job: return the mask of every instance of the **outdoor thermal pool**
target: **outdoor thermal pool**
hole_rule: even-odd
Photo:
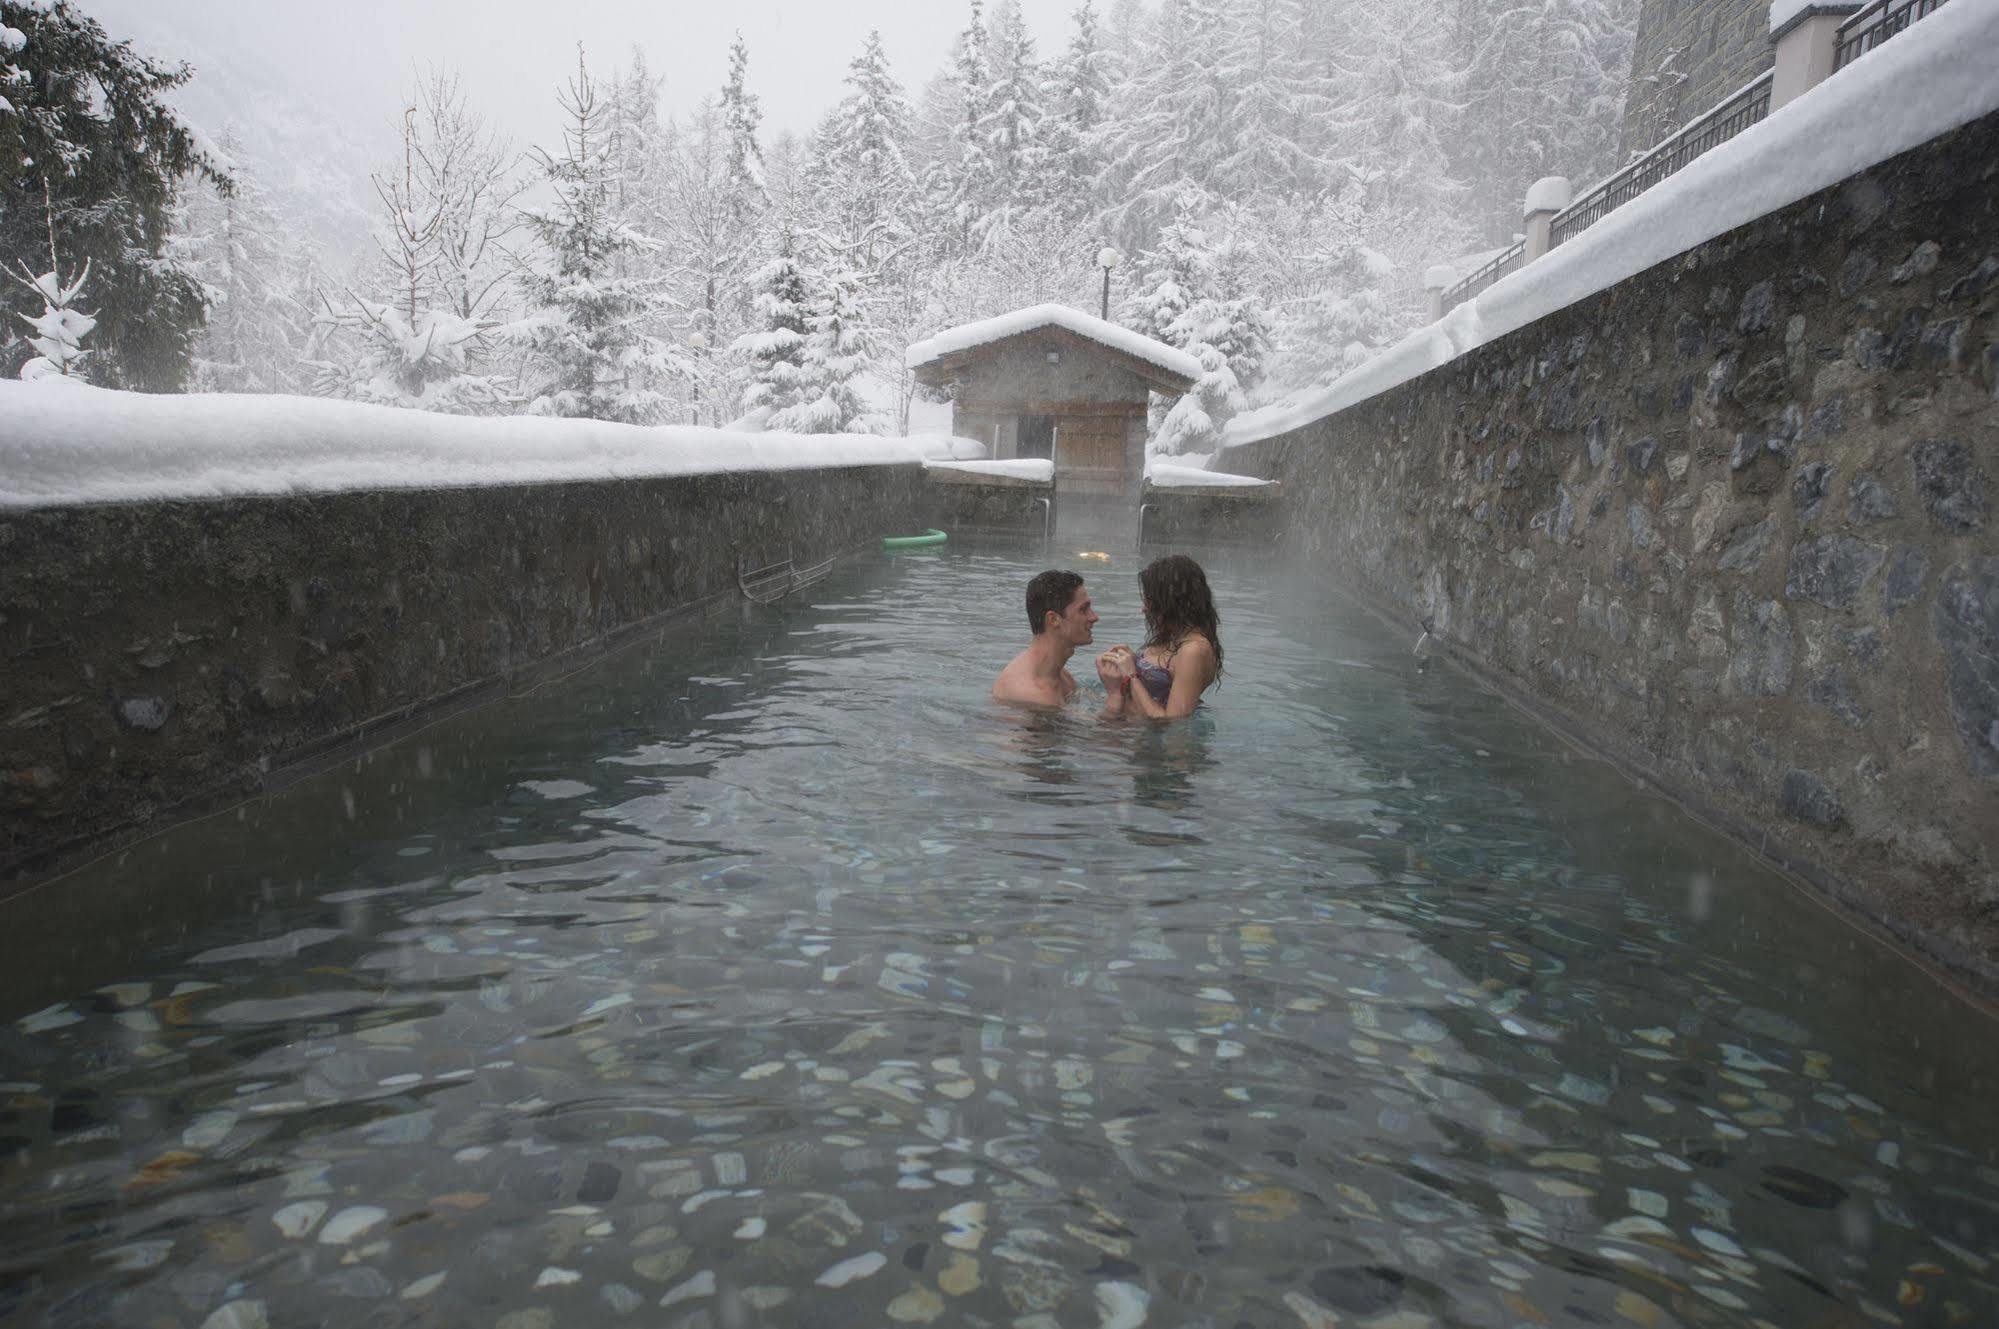
[[[1991,1325],[1999,1315],[1999,1053],[1992,1022],[1680,813],[1526,722],[1446,666],[1415,673],[1408,643],[1332,591],[1214,559],[1228,671],[1201,715],[1171,728],[1008,713],[985,698],[991,676],[1026,636],[1020,591],[1039,561],[947,551],[850,559],[799,602],[687,627],[531,695],[447,721],[372,757],[123,853],[5,905],[0,1073],[0,1319],[23,1325],[841,1326],[911,1324],[1054,1326]],[[1084,564],[1110,643],[1139,633],[1134,560]]]

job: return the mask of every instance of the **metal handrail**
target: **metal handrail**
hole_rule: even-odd
[[[1443,303],[1446,310],[1474,297],[1520,266],[1524,257],[1524,242],[1517,241],[1444,292]]]
[[[832,556],[801,569],[796,567],[788,550],[786,559],[754,568],[749,567],[747,558],[739,557],[737,578],[739,589],[746,599],[761,605],[772,604],[787,595],[811,585],[828,575],[837,556]]]
[[[1835,49],[1834,70],[1842,69],[1853,60],[1905,30],[1910,24],[1940,9],[1947,0],[1873,0],[1840,25]]]
[[[1738,91],[1590,189],[1551,220],[1550,248],[1560,245],[1623,204],[1652,188],[1713,148],[1768,117],[1773,73],[1766,70]]]
[[[1134,549],[1136,553],[1142,553],[1144,548],[1146,514],[1154,509],[1154,505],[1150,503],[1141,503],[1138,509],[1136,539]]]
[[[1036,497],[1034,501],[1042,506],[1043,523],[1042,534],[1042,546],[1044,551],[1048,548],[1052,537],[1052,502],[1047,496]]]
[[[1618,171],[1596,183],[1550,221],[1549,248],[1553,249],[1573,237],[1606,215],[1683,168],[1699,156],[1765,118],[1769,112],[1772,71],[1765,71],[1720,104],[1688,123]],[[1443,292],[1442,303],[1445,311],[1472,298],[1523,264],[1525,243],[1517,242]]]

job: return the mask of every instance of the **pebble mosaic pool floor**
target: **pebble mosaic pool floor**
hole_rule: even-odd
[[[1227,673],[1201,715],[1172,728],[1006,713],[984,693],[1023,633],[1019,591],[1036,564],[948,549],[849,561],[805,600],[713,621],[100,863],[6,905],[0,994],[0,1321],[50,1326],[633,1325],[1271,1326],[1984,1326],[1999,1322],[1999,1049],[1993,1022],[1719,838],[1434,665],[1329,589],[1218,561]],[[1134,563],[1085,564],[1107,644],[1139,633]]]

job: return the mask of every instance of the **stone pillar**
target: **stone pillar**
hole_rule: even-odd
[[[1433,324],[1445,315],[1444,298],[1446,290],[1455,283],[1455,274],[1452,268],[1446,265],[1433,265],[1425,270],[1423,284],[1427,294],[1428,321]]]
[[[1572,195],[1570,181],[1564,177],[1544,177],[1534,183],[1527,193],[1523,208],[1523,216],[1526,226],[1523,263],[1530,263],[1548,252],[1551,247],[1551,225],[1554,217],[1570,204]]]
[[[1799,8],[1770,32],[1776,53],[1771,88],[1770,111],[1775,111],[1833,74],[1839,26],[1863,6],[1850,0],[1816,0]]]

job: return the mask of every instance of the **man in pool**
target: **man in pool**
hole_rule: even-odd
[[[1066,666],[1077,648],[1093,643],[1093,629],[1098,619],[1080,574],[1052,569],[1036,575],[1028,584],[1025,600],[1032,638],[1028,646],[1002,670],[991,691],[996,700],[1035,705],[1060,706],[1076,694],[1079,685]]]

